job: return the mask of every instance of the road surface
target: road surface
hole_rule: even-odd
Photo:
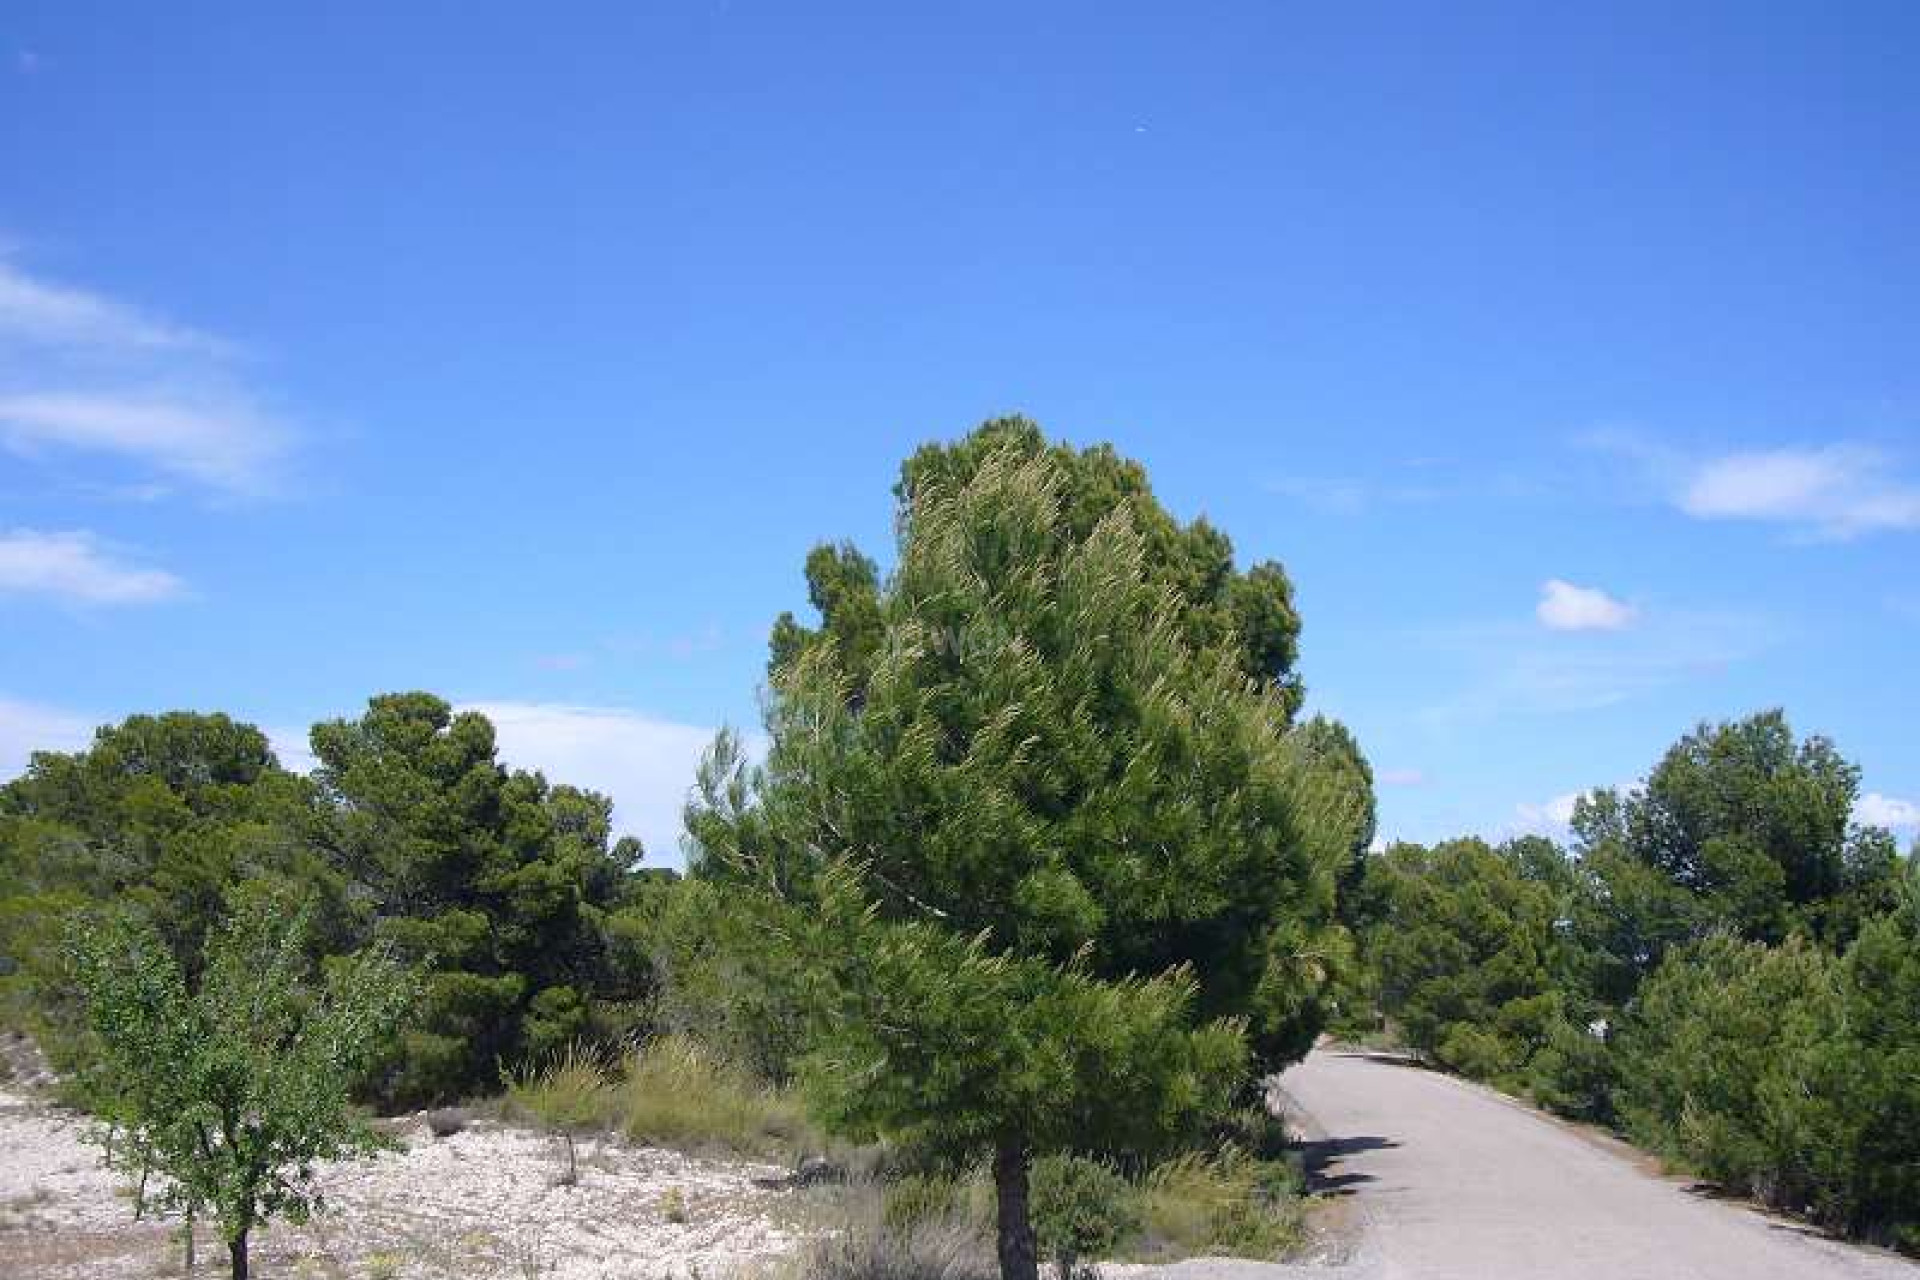
[[[1830,1242],[1799,1227],[1655,1175],[1628,1149],[1540,1115],[1494,1093],[1444,1075],[1372,1056],[1321,1049],[1281,1077],[1280,1087],[1306,1136],[1309,1167],[1324,1194],[1346,1197],[1361,1235],[1349,1273],[1367,1280],[1839,1280],[1920,1280],[1920,1266],[1886,1253]]]

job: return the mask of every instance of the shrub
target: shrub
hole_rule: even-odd
[[[758,1155],[786,1154],[816,1141],[797,1101],[789,1093],[763,1085],[752,1073],[685,1036],[660,1037],[626,1059],[623,1078],[612,1088],[612,1109],[626,1135],[635,1140],[672,1147],[713,1148]]]
[[[986,1237],[977,1226],[949,1218],[896,1228],[866,1220],[818,1240],[803,1254],[797,1270],[798,1280],[998,1280],[999,1272]]]
[[[1584,1028],[1563,1020],[1552,1026],[1546,1044],[1529,1063],[1529,1090],[1537,1103],[1555,1113],[1588,1123],[1613,1124],[1616,1118],[1614,1097],[1618,1082],[1617,1061],[1606,1040]]]
[[[1040,1253],[1055,1262],[1060,1280],[1072,1280],[1077,1262],[1082,1258],[1102,1258],[1138,1230],[1138,1208],[1132,1187],[1107,1164],[1072,1155],[1054,1155],[1035,1161],[1031,1177],[1032,1220]]]
[[[1252,1159],[1229,1147],[1214,1155],[1188,1154],[1159,1165],[1146,1175],[1139,1190],[1141,1224],[1144,1232],[1138,1251],[1151,1258],[1212,1254],[1271,1259],[1298,1245],[1303,1233],[1298,1174],[1288,1165]]]
[[[569,1046],[563,1056],[537,1071],[528,1068],[508,1079],[507,1102],[509,1111],[533,1120],[564,1138],[569,1162],[564,1184],[573,1185],[579,1177],[573,1137],[576,1133],[604,1128],[611,1121],[614,1093],[605,1068],[583,1046]]]

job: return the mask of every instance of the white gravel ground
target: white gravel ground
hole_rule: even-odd
[[[275,1226],[255,1236],[254,1253],[260,1274],[318,1280],[438,1280],[442,1277],[565,1280],[715,1280],[792,1252],[805,1233],[789,1193],[759,1189],[750,1180],[782,1172],[771,1167],[704,1159],[613,1141],[581,1142],[579,1185],[556,1185],[565,1155],[557,1139],[485,1123],[440,1140],[416,1123],[400,1134],[405,1150],[321,1169],[326,1211],[305,1227]],[[0,1274],[12,1280],[178,1275],[181,1250],[164,1225],[134,1222],[124,1179],[102,1166],[99,1149],[82,1141],[88,1121],[0,1090]],[[209,1276],[225,1268],[224,1247],[204,1228],[199,1236],[200,1266]]]

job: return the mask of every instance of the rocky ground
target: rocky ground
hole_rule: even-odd
[[[485,1122],[438,1139],[417,1119],[395,1131],[405,1149],[367,1161],[325,1166],[320,1174],[327,1210],[306,1227],[275,1226],[255,1236],[254,1255],[260,1274],[328,1280],[424,1280],[510,1277],[514,1280],[713,1280],[786,1255],[813,1229],[793,1193],[757,1187],[753,1179],[778,1176],[779,1169],[702,1158],[610,1140],[580,1143],[578,1185],[559,1185],[565,1151],[554,1138]],[[19,1280],[180,1275],[182,1254],[176,1223],[135,1222],[127,1179],[102,1165],[100,1149],[83,1141],[88,1121],[19,1092],[0,1091],[0,1275]],[[211,1276],[225,1269],[225,1248],[203,1227],[198,1237],[199,1271]]]

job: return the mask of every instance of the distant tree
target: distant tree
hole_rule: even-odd
[[[801,1074],[823,1115],[843,1129],[885,1130],[952,1159],[990,1158],[998,1191],[1000,1268],[1008,1280],[1033,1280],[1037,1267],[1027,1199],[1031,1161],[1051,1151],[1153,1151],[1218,1114],[1252,1062],[1266,1070],[1306,1051],[1318,1026],[1334,923],[1334,881],[1353,834],[1309,804],[1311,763],[1288,729],[1295,689],[1282,662],[1250,682],[1249,651],[1230,622],[1231,570],[1219,535],[1182,531],[1153,506],[1138,468],[1098,449],[1082,455],[1041,446],[1029,424],[1001,424],[949,451],[924,450],[907,467],[897,570],[872,598],[879,625],[871,646],[800,637],[775,672],[765,768],[748,770],[731,740],[719,743],[690,817],[693,875],[770,904],[762,938],[789,940],[832,977],[811,994],[819,1016]],[[1205,548],[1185,589],[1168,579],[1166,555]],[[1217,572],[1217,593],[1199,592],[1208,565]]]
[[[321,1203],[312,1180],[314,1162],[370,1152],[380,1144],[350,1106],[350,1095],[400,1018],[410,997],[409,977],[378,947],[334,962],[323,987],[311,982],[303,915],[286,921],[262,895],[210,935],[201,983],[193,992],[179,964],[152,927],[123,914],[75,927],[69,943],[70,963],[98,1049],[93,1093],[119,1132],[120,1151],[140,1169],[160,1175],[158,1204],[193,1214],[210,1209],[228,1246],[233,1280],[247,1280],[252,1229],[277,1216],[303,1222]]]
[[[386,1100],[401,1105],[440,1100],[496,1085],[502,1065],[544,1059],[607,1028],[595,1027],[596,996],[634,998],[633,977],[613,969],[610,917],[634,891],[639,843],[610,839],[610,804],[605,798],[500,765],[492,724],[477,712],[455,713],[443,699],[422,692],[373,697],[360,719],[317,724],[312,733],[321,803],[317,839],[363,899],[378,905],[372,934],[429,968],[418,1018],[403,1037],[396,1076],[386,1086]]]
[[[313,790],[307,780],[280,768],[262,731],[224,716],[174,712],[156,716],[140,715],[100,729],[88,749],[71,753],[36,752],[24,775],[0,787],[0,1014],[31,1027],[60,1068],[71,1072],[86,1053],[60,956],[63,922],[76,909],[107,902],[144,914],[191,980],[198,973],[206,936],[234,885],[257,882],[295,888],[311,902],[315,951],[344,948],[350,929],[343,882],[305,838]]]
[[[1576,805],[1573,822],[1584,867],[1595,883],[1583,929],[1604,960],[1606,995],[1623,1001],[1673,946],[1728,930],[1755,941],[1776,942],[1799,930],[1835,949],[1844,947],[1865,920],[1889,907],[1898,854],[1888,833],[1852,824],[1860,772],[1823,737],[1796,740],[1782,712],[1770,711],[1740,721],[1701,726],[1670,748],[1640,791],[1591,793]]]
[[[1560,944],[1556,929],[1556,899],[1547,887],[1523,874],[1524,864],[1516,852],[1497,850],[1476,839],[1460,839],[1429,848],[1398,843],[1369,865],[1369,879],[1385,910],[1364,939],[1367,959],[1377,974],[1381,1007],[1399,1023],[1408,1044],[1469,1075],[1511,1083],[1522,1080],[1530,1058],[1548,1044],[1566,1011],[1557,979]]]

